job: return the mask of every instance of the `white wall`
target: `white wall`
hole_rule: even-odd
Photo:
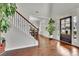
[[[39,28],[40,23],[40,19],[37,17],[33,16],[29,16],[29,21],[38,28]]]
[[[41,19],[40,23],[39,34],[43,35],[47,37],[49,37],[49,33],[46,31],[46,27],[48,22],[48,18],[39,18]]]
[[[72,23],[72,27],[73,25],[72,30],[74,26],[74,21],[73,20],[76,20],[76,23],[77,35],[76,34],[77,38],[75,40],[73,37],[75,35],[71,34],[74,35],[72,37],[72,44],[79,47],[79,8],[75,9],[75,14],[76,12],[75,16],[73,16]],[[73,34],[73,31],[72,32]]]
[[[79,15],[77,17],[77,27],[76,25],[77,31],[77,39],[73,39],[73,44],[79,47]],[[79,13],[79,11],[77,12]],[[79,9],[78,8],[78,10],[79,10]]]

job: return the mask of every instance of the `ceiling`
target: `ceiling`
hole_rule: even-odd
[[[55,16],[62,15],[67,13],[73,9],[79,8],[79,3],[19,3],[18,5],[17,3],[18,9],[19,11],[26,16],[32,15],[44,17],[49,17],[52,16],[50,17]]]
[[[52,8],[53,12],[52,10],[53,15],[65,14],[66,13],[69,11],[71,11],[73,9],[79,8],[79,3],[55,3],[53,4],[52,5],[53,10]]]

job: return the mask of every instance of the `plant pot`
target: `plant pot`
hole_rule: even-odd
[[[5,51],[5,42],[6,44],[5,40],[0,40],[3,42],[0,42],[0,51],[3,52]]]
[[[51,41],[53,39],[53,35],[50,35],[49,38]]]
[[[0,51],[4,51],[5,49],[5,42],[4,33],[2,32],[0,32]]]

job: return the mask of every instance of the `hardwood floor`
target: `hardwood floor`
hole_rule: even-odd
[[[79,55],[79,48],[69,45],[68,45],[65,43],[60,42],[55,40],[49,40],[48,38],[41,36],[39,36],[39,46],[26,48],[18,49],[4,52],[1,56],[74,56]]]

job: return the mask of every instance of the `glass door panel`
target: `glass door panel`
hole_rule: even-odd
[[[68,43],[71,43],[71,35],[72,31],[71,22],[72,19],[70,15],[69,17],[61,18],[60,21],[60,40],[64,41]]]

